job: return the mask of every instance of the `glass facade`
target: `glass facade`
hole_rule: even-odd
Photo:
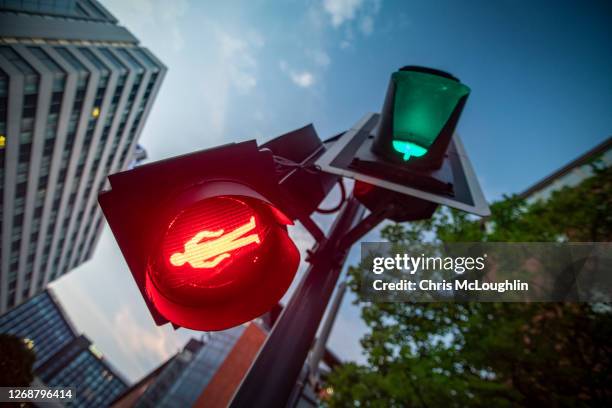
[[[22,338],[27,338],[33,341],[36,358],[34,365],[35,370],[50,359],[56,352],[77,338],[77,335],[51,296],[49,292],[45,291],[0,317],[0,333],[12,334]]]
[[[59,352],[50,363],[40,369],[38,375],[47,386],[54,387],[74,387],[76,391],[76,397],[71,405],[77,407],[107,406],[122,392],[127,388],[126,382],[116,375],[103,359],[91,350],[91,344],[85,337],[81,336]]]
[[[20,11],[38,13],[69,13],[73,6],[74,6],[75,0],[0,0],[0,7]]]
[[[100,4],[95,1],[87,0],[0,0],[0,8],[17,13],[40,14],[38,15],[52,16],[59,18],[85,20],[105,22],[117,22]]]
[[[45,291],[0,317],[0,333],[7,333],[32,340],[36,358],[34,365],[34,375],[47,386],[75,387],[76,391],[76,400],[70,405],[78,407],[106,406],[128,387],[126,383],[100,354],[96,352],[91,343],[85,336],[79,336],[50,292]]]

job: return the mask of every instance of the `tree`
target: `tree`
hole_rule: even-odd
[[[369,365],[345,364],[330,374],[328,385],[333,391],[325,403],[330,406],[412,407],[465,406],[612,406],[612,308],[609,304],[557,303],[379,303],[361,302],[363,319],[370,330],[361,341]],[[594,166],[594,175],[575,187],[567,187],[552,194],[548,201],[529,204],[515,196],[505,198],[491,205],[492,215],[488,220],[480,220],[464,214],[446,209],[437,212],[433,219],[404,225],[391,225],[381,230],[383,239],[408,246],[418,244],[433,234],[442,242],[485,241],[496,242],[567,241],[612,241],[612,169]],[[359,284],[367,266],[363,264],[349,270],[351,289],[359,296]]]
[[[32,370],[36,357],[31,345],[31,342],[9,334],[0,334],[0,386],[26,387],[30,385],[34,378]]]

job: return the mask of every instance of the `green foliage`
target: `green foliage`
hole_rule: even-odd
[[[28,346],[28,342],[13,335],[5,334],[0,334],[0,386],[28,387],[33,380],[32,368],[36,358],[33,350]]]
[[[349,363],[336,370],[328,380],[333,392],[326,402],[331,407],[360,406],[376,407],[551,406],[612,406],[612,309],[610,305],[574,303],[362,303],[362,317],[370,330],[361,342],[368,361],[366,366]],[[517,197],[505,197],[491,206],[492,214],[488,220],[481,220],[456,211],[441,210],[430,220],[403,225],[389,225],[380,233],[384,239],[404,245],[419,245],[430,237],[445,242],[487,241],[494,242],[591,241],[612,241],[612,169],[595,169],[595,175],[575,187],[556,191],[547,201],[528,204]],[[350,268],[351,288],[359,297],[358,283],[366,265]]]

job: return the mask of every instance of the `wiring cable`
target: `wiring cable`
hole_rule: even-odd
[[[324,209],[318,208],[315,210],[319,213],[324,214],[329,214],[334,213],[340,210],[340,209],[346,200],[346,190],[341,177],[338,181],[338,183],[340,188],[341,198],[339,203],[335,207],[328,209]]]
[[[293,161],[285,157],[275,155],[273,156],[275,164],[279,170],[285,168],[300,169],[309,173],[314,174],[318,174],[319,172],[317,168],[313,164],[307,165]],[[341,177],[338,181],[340,189],[341,196],[338,204],[332,208],[326,209],[321,208],[317,208],[315,211],[322,214],[331,214],[339,211],[342,206],[346,200],[346,189]]]
[[[273,156],[275,164],[282,169],[284,167],[301,169],[312,174],[317,174],[316,168],[312,165],[305,165],[301,163],[296,162],[284,157],[283,156]]]

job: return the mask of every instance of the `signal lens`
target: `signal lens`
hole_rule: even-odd
[[[428,150],[413,143],[399,140],[393,140],[393,148],[397,151],[404,154],[403,159],[405,161],[409,160],[412,156],[416,157],[420,157],[424,155]]]
[[[235,197],[225,197],[221,196],[203,200],[188,208],[177,215],[168,227],[161,246],[161,256],[155,268],[151,269],[151,277],[158,288],[168,297],[183,301],[201,296],[200,289],[214,289],[231,286],[244,277],[242,271],[257,262],[256,250],[263,245],[268,231],[263,225],[260,215],[243,200]]]
[[[234,198],[226,197],[205,200],[183,212],[176,217],[168,230],[164,244],[164,251],[167,256],[170,267],[180,267],[187,263],[193,269],[215,269],[219,265],[222,270],[229,262],[228,258],[244,256],[255,246],[261,244],[263,232],[257,214],[245,203]]]
[[[395,150],[403,154],[403,159],[407,160],[411,157],[419,157],[424,155],[440,133],[461,98],[470,93],[470,88],[460,82],[442,76],[413,71],[398,71],[392,74],[392,80],[395,85],[395,95],[393,115],[393,146]]]
[[[180,211],[169,223],[161,238],[158,251],[148,259],[146,286],[147,295],[162,315],[177,325],[197,330],[221,330],[255,318],[274,306],[286,291],[293,279],[299,263],[299,252],[287,234],[286,224],[292,222],[277,209],[268,203],[257,198],[245,196],[215,196],[200,200]]]

